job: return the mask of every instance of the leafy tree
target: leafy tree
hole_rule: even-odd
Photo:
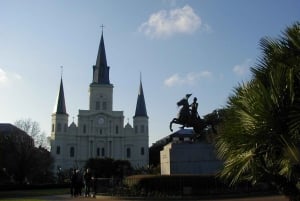
[[[274,186],[282,193],[286,195],[292,200],[300,200],[300,135],[300,23],[298,22],[292,26],[287,28],[280,38],[274,39],[268,37],[261,39],[260,44],[263,53],[257,65],[251,69],[253,74],[253,78],[250,82],[242,84],[235,89],[234,93],[229,99],[225,114],[223,129],[223,133],[218,136],[217,142],[218,154],[224,161],[224,167],[220,174],[222,178],[229,180],[231,184],[235,184],[240,181],[247,180],[255,183],[260,182],[264,182]]]
[[[51,155],[49,151],[41,147],[38,148],[26,143],[17,141],[17,143],[13,137],[8,137],[1,141],[0,142],[0,158],[1,166],[5,168],[5,174],[10,178],[5,180],[9,181],[11,179],[18,183],[22,183],[26,181],[32,183],[44,183],[51,182],[53,177],[52,169],[54,160]]]
[[[42,132],[40,128],[40,124],[36,121],[31,120],[33,119],[27,118],[26,119],[22,119],[18,120],[14,123],[15,125],[16,126],[24,131],[34,139],[34,143],[36,147],[40,147],[39,146],[49,149],[49,144],[44,131]]]

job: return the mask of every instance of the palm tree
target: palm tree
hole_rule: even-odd
[[[223,128],[223,133],[217,137],[217,144],[218,154],[224,161],[224,167],[220,173],[221,178],[229,180],[232,185],[245,180],[255,183],[260,182],[266,182],[274,186],[282,193],[286,195],[292,200],[299,200],[300,196],[300,89],[300,23],[298,22],[287,28],[283,34],[279,39],[263,38],[260,43],[263,53],[257,65],[251,69],[253,77],[250,82],[241,84],[234,91],[234,95],[228,98]]]

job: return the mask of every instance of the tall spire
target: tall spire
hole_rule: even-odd
[[[144,95],[143,90],[141,78],[141,74],[140,77],[140,82],[139,91],[138,95],[137,100],[136,108],[134,117],[148,117],[146,107]]]
[[[93,83],[104,84],[110,84],[109,75],[109,66],[107,66],[107,64],[105,48],[103,36],[103,24],[102,27],[102,31],[101,38],[100,42],[97,56],[96,65],[93,66]]]
[[[60,87],[56,102],[56,104],[54,108],[54,112],[52,113],[59,114],[67,114],[66,109],[65,101],[64,92],[63,85],[62,76],[61,78]]]

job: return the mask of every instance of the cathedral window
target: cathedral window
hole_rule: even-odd
[[[57,132],[61,132],[61,124],[59,122],[57,125]]]
[[[101,156],[104,157],[105,155],[105,149],[103,147],[101,150]]]
[[[93,154],[94,150],[93,152],[94,148],[93,145],[93,141],[90,141],[90,157],[93,157]]]
[[[131,149],[129,148],[126,149],[126,154],[127,158],[130,158],[131,156]]]
[[[86,133],[86,125],[84,123],[83,128],[83,133]]]
[[[115,129],[117,130],[115,130],[117,135],[119,132],[119,128],[117,124]]]
[[[100,148],[98,146],[97,151],[97,157],[101,156],[100,155]]]
[[[75,151],[74,147],[70,147],[70,157],[74,157],[75,153]]]
[[[141,125],[141,133],[144,133],[145,131],[145,126],[143,125]]]
[[[102,106],[103,110],[107,110],[107,102],[104,101],[102,104]]]
[[[67,124],[64,124],[64,132],[67,132]]]
[[[144,147],[141,147],[141,155],[144,155],[145,153]]]
[[[96,101],[96,110],[99,110],[100,108],[100,102],[98,101]]]
[[[60,146],[57,146],[56,149],[56,154],[59,155],[60,153]]]

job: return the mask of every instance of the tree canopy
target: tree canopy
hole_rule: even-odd
[[[255,183],[260,182],[264,182],[274,186],[282,193],[290,197],[291,201],[299,199],[300,195],[299,183],[300,179],[300,23],[297,22],[285,30],[280,37],[275,39],[268,37],[261,39],[260,44],[262,55],[257,64],[251,68],[252,76],[252,80],[246,83],[241,84],[235,88],[233,95],[229,97],[226,109],[222,134],[218,136],[217,141],[218,154],[224,161],[224,167],[219,175],[234,184],[240,181],[247,180]]]
[[[46,135],[44,131],[41,131],[40,124],[36,121],[33,120],[29,118],[24,118],[26,119],[22,119],[18,120],[14,123],[15,125],[16,126],[24,131],[34,139],[34,143],[36,147],[38,147],[40,146],[45,148],[49,150],[49,144],[47,140]]]

